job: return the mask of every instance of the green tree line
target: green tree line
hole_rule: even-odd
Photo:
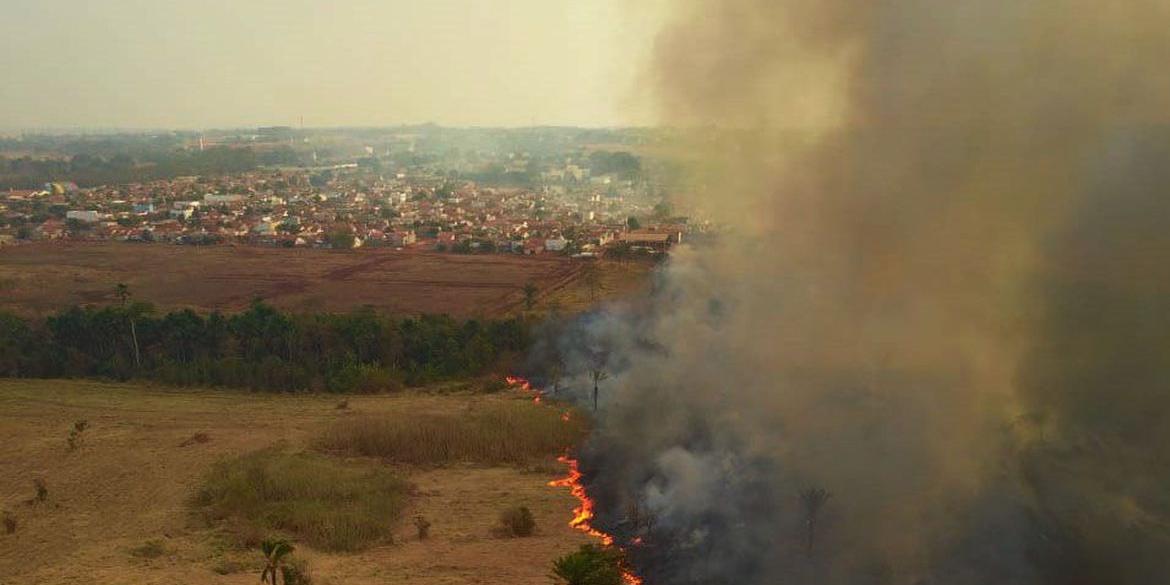
[[[120,380],[147,379],[174,385],[217,386],[286,391],[364,392],[483,374],[529,345],[529,330],[524,321],[517,318],[494,320],[457,320],[442,314],[396,319],[367,309],[345,314],[291,314],[257,300],[245,311],[229,315],[216,312],[204,315],[188,309],[157,315],[147,303],[132,302],[102,307],[72,307],[42,319],[28,319],[0,311],[0,376],[36,378],[85,377]]]

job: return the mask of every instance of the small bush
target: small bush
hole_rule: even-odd
[[[414,523],[417,529],[418,539],[421,540],[426,540],[429,536],[429,528],[431,527],[431,523],[425,519],[422,515],[417,515],[414,520]]]
[[[281,572],[283,585],[312,585],[312,573],[310,564],[306,559],[294,556],[281,566]]]
[[[390,541],[393,527],[407,501],[409,484],[387,469],[381,467],[348,465],[314,454],[284,454],[269,449],[222,462],[213,467],[195,498],[195,503],[211,521],[223,521],[239,534],[255,534],[261,531],[281,531],[293,534],[314,547],[332,551],[359,550],[373,544]]]
[[[168,553],[168,551],[161,541],[157,540],[149,540],[141,545],[130,550],[131,555],[138,558],[148,559],[152,559],[160,557]]]
[[[67,444],[70,451],[78,449],[81,445],[83,432],[89,427],[89,422],[83,419],[75,421],[67,437]]]
[[[35,492],[34,498],[30,503],[42,503],[46,501],[48,497],[48,491],[46,481],[42,478],[37,478],[33,480]]]
[[[210,441],[211,437],[206,433],[198,432],[181,442],[179,446],[184,447],[190,446],[196,444],[204,444]]]
[[[508,509],[501,513],[500,520],[503,534],[512,537],[528,537],[534,534],[536,525],[535,518],[529,509],[525,506],[519,506]]]
[[[17,517],[11,511],[5,511],[3,514],[3,523],[6,534],[12,534],[16,532],[18,525]]]
[[[586,429],[582,417],[575,417],[566,423],[557,410],[535,405],[528,401],[492,403],[478,412],[418,415],[406,413],[354,419],[337,422],[318,440],[318,446],[326,450],[353,455],[378,457],[401,463],[420,465],[433,465],[457,462],[523,465],[558,456],[581,439]]]
[[[584,545],[577,551],[562,557],[553,562],[553,575],[568,585],[621,585],[623,581],[622,570],[622,554],[616,550],[599,547],[594,545]]]

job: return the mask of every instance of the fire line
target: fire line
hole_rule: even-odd
[[[568,472],[566,477],[548,482],[549,487],[568,487],[572,496],[578,500],[578,505],[573,511],[573,517],[569,522],[569,526],[599,540],[604,547],[611,547],[615,545],[613,536],[594,527],[590,522],[594,517],[594,505],[581,481],[582,475],[579,468],[579,461],[566,454],[558,457],[558,461],[566,465]],[[507,384],[535,394],[534,402],[540,405],[542,393],[531,385],[529,381],[519,377],[510,376],[506,378]],[[643,580],[625,567],[621,567],[622,577],[626,585],[642,585]],[[561,418],[566,422],[570,420],[570,411],[565,410]]]

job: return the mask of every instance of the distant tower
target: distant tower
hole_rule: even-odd
[[[199,140],[199,148],[200,152],[203,152],[205,148],[204,135],[201,134]]]

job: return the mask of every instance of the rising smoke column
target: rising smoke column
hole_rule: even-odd
[[[695,128],[689,148],[703,155],[687,205],[732,228],[717,245],[675,254],[651,311],[606,314],[582,324],[583,335],[616,356],[605,415],[582,463],[604,523],[634,546],[630,555],[651,585],[699,583],[1156,583],[1168,573],[1166,472],[1167,403],[1168,242],[1166,104],[1170,104],[1170,5],[1163,1],[915,1],[679,0],[659,40],[648,82],[654,87],[665,122]],[[819,488],[831,496],[813,513],[802,496]]]

